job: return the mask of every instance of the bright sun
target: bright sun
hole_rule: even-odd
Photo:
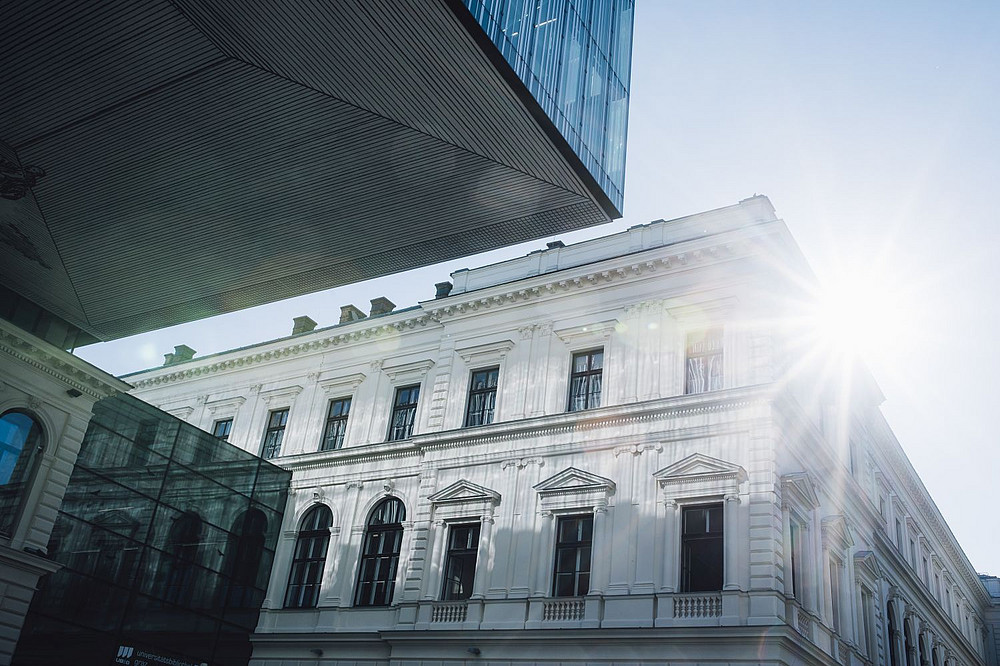
[[[891,366],[904,358],[915,335],[919,333],[916,305],[912,290],[900,282],[896,274],[884,271],[864,270],[843,270],[833,279],[826,280],[826,286],[818,293],[814,312],[810,319],[820,343],[829,352],[858,356],[874,364]]]

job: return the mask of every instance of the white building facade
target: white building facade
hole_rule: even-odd
[[[28,609],[40,578],[57,570],[60,566],[46,556],[46,547],[96,401],[129,390],[130,386],[66,352],[8,322],[0,320],[0,664],[10,663]]]
[[[986,591],[878,411],[879,389],[861,374],[845,385],[794,323],[813,283],[801,254],[765,196],[741,204],[569,246],[557,245],[515,260],[453,274],[454,289],[418,306],[365,318],[347,307],[342,325],[130,375],[136,396],[293,471],[291,494],[254,647],[254,665],[509,663],[697,663],[983,665]]]

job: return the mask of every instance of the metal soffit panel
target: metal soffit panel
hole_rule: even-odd
[[[14,37],[0,67],[0,139],[13,147],[22,163],[44,167],[48,173],[33,190],[37,206],[0,199],[0,221],[25,226],[48,247],[52,276],[38,275],[44,267],[1,261],[2,281],[98,336],[109,339],[350,282],[607,220],[582,183],[444,4],[421,1],[200,3],[108,2],[86,9],[68,2],[21,3],[1,33]],[[0,260],[12,251],[0,242]]]

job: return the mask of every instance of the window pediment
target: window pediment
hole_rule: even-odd
[[[488,502],[499,505],[501,497],[497,492],[466,480],[460,480],[431,495],[428,499],[434,505],[447,504]]]
[[[610,496],[614,494],[616,487],[615,483],[610,479],[572,467],[570,467],[533,486],[539,496],[542,510],[547,511],[578,508],[593,508],[606,507]]]
[[[576,326],[560,328],[553,331],[562,341],[572,348],[580,348],[586,346],[595,346],[601,344],[610,337],[620,323],[618,318]]]
[[[325,394],[352,393],[363,382],[366,377],[365,373],[355,373],[351,374],[319,379],[318,384]]]
[[[408,363],[404,363],[387,367],[383,365],[383,372],[392,382],[400,382],[419,381],[435,365],[433,360],[428,359]]]
[[[466,480],[462,479],[436,492],[428,498],[432,505],[432,510],[436,521],[445,521],[480,517],[486,519],[492,519],[496,506],[501,502],[501,495],[495,491]]]
[[[501,363],[514,346],[514,342],[508,338],[489,343],[468,345],[456,347],[456,352],[466,365],[475,366]]]
[[[234,396],[236,397],[223,398],[207,402],[206,406],[212,416],[235,414],[241,406],[245,403],[246,399],[242,396]]]
[[[658,471],[653,474],[663,492],[666,499],[675,499],[687,497],[720,496],[739,494],[740,483],[747,479],[747,474],[742,466],[699,453],[695,453]]]
[[[878,561],[874,552],[869,550],[857,551],[854,555],[855,571],[864,575],[869,581],[873,583],[882,577],[881,567],[879,566]]]
[[[822,534],[824,545],[829,549],[834,549],[845,550],[853,546],[854,542],[850,528],[845,517],[841,514],[838,514],[825,517],[822,521]]]
[[[277,403],[286,403],[290,404],[298,394],[302,392],[304,387],[297,385],[288,386],[266,390],[259,393],[260,397],[266,404]]]
[[[811,476],[806,471],[782,475],[783,504],[787,507],[789,503],[794,503],[805,509],[813,509],[818,508],[820,503],[815,488],[815,484]]]

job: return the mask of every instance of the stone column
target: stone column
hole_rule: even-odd
[[[668,593],[676,593],[679,589],[679,577],[678,566],[680,558],[680,553],[677,549],[677,537],[679,533],[679,507],[675,500],[664,501],[665,513],[663,524],[664,529],[663,552],[663,557],[662,561],[663,571],[661,583],[661,589]]]
[[[603,594],[608,585],[610,573],[610,563],[607,557],[594,558],[592,552],[590,588],[589,593],[594,594]],[[607,505],[605,500],[593,508],[593,543],[602,543],[608,546],[610,541],[609,526],[607,518]]]
[[[474,579],[472,599],[484,599],[487,588],[487,574],[493,570],[492,562],[493,530],[495,521],[491,511],[481,517],[480,537],[477,552],[477,574]]]
[[[539,511],[539,518],[540,528],[536,531],[534,541],[534,552],[531,560],[535,565],[532,572],[532,596],[549,596],[548,581],[548,570],[552,565],[551,558],[546,558],[544,554],[552,552],[552,541],[554,533],[552,512],[547,511]]]
[[[739,522],[738,518],[739,506],[739,496],[733,492],[725,496],[724,513],[724,590],[739,590],[739,546],[743,541],[739,532]]]

